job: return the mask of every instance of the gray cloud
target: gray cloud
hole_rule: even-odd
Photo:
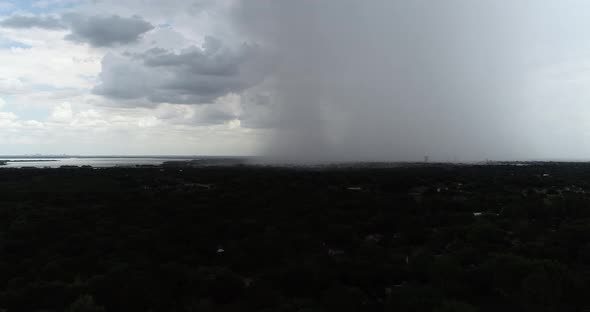
[[[135,16],[130,18],[121,17],[117,15],[108,16],[94,16],[88,17],[74,14],[64,15],[64,19],[70,24],[71,34],[67,35],[66,39],[71,41],[83,43],[88,43],[93,46],[100,47],[104,47],[122,44],[126,44],[135,42],[139,40],[142,34],[154,29],[154,26],[140,17]]]
[[[240,105],[242,110],[239,118],[241,122],[241,126],[245,128],[258,129],[271,129],[276,128],[279,120],[277,115],[278,111],[272,96],[267,90],[272,89],[272,86],[268,86],[268,84],[263,83],[240,94]]]
[[[135,60],[109,53],[102,59],[102,71],[99,76],[101,84],[94,89],[95,93],[112,98],[126,100],[135,99],[143,97],[146,91],[151,89],[156,85],[154,80],[158,77],[151,76],[149,72]]]
[[[70,30],[71,33],[64,38],[74,42],[83,43],[87,43],[96,47],[106,47],[126,44],[137,42],[143,34],[155,28],[152,24],[137,16],[127,18],[116,15],[106,16],[87,16],[74,13],[70,13],[58,18],[49,16],[22,16],[18,15],[12,16],[0,21],[0,26],[8,28],[40,28],[52,30]]]
[[[222,124],[227,122],[238,118],[238,116],[234,113],[218,109],[213,106],[206,106],[204,110],[195,120],[195,124],[205,125],[209,125]]]
[[[15,15],[0,21],[0,27],[11,28],[40,28],[54,30],[59,30],[66,29],[67,25],[59,18],[48,16],[31,16]]]
[[[411,0],[379,0],[367,1],[345,0],[243,0],[237,13],[239,26],[247,37],[256,40],[273,52],[275,66],[272,72],[276,80],[274,101],[277,128],[268,143],[268,154],[283,158],[301,160],[420,160],[426,154],[437,160],[475,160],[525,157],[530,150],[527,139],[526,120],[518,87],[522,85],[523,59],[521,51],[520,17],[527,7],[506,2],[457,0],[441,1]]]
[[[260,82],[264,75],[264,65],[256,47],[247,44],[243,44],[235,49],[226,48],[219,40],[208,37],[202,47],[194,47],[177,53],[162,49],[152,49],[140,54],[135,54],[124,56],[107,55],[103,60],[100,78],[101,84],[94,89],[94,93],[111,98],[127,100],[145,98],[154,103],[198,104],[211,103],[218,97],[231,93],[238,93]]]
[[[207,36],[202,48],[193,47],[180,53],[174,53],[160,49],[153,49],[144,55],[145,65],[153,67],[173,67],[186,69],[188,72],[200,75],[215,76],[233,76],[239,73],[240,65],[248,58],[252,48],[247,45],[242,46],[242,50],[237,53],[228,49],[223,48],[221,41]]]
[[[192,126],[197,125],[202,126],[223,124],[233,120],[239,119],[238,113],[233,106],[223,103],[217,103],[217,105],[202,105],[198,106],[192,105],[164,104],[157,106],[154,111],[157,118],[165,121],[170,124],[181,125],[187,125]]]

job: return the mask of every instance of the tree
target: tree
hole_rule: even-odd
[[[94,298],[90,295],[81,295],[76,301],[71,304],[67,311],[70,312],[105,312],[105,309],[101,306],[97,305],[94,301]]]
[[[435,312],[477,312],[478,310],[477,308],[469,304],[457,301],[445,301],[439,308],[435,309]]]

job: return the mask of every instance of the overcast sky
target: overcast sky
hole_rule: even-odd
[[[499,159],[590,158],[590,2],[579,0],[362,0],[0,0],[0,154],[139,154],[242,155],[265,154],[304,159],[385,160],[418,160],[427,154],[441,161]]]

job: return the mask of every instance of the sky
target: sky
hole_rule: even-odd
[[[0,0],[0,154],[153,155],[263,155],[284,160],[304,161],[347,160],[421,160],[426,155],[436,161],[524,160],[537,159],[590,159],[590,2],[579,0],[442,0],[167,0]]]

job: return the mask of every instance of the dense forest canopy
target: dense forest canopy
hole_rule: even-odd
[[[18,169],[0,169],[0,307],[8,312],[31,311],[490,311],[580,311],[590,308],[586,295],[590,287],[590,164],[548,164],[469,166],[441,165],[388,168],[342,168],[290,169],[239,166],[202,168]]]

